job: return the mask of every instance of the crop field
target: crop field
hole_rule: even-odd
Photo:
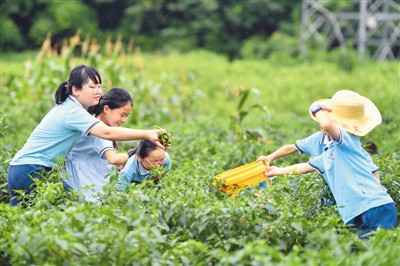
[[[144,54],[137,50],[131,54],[105,53],[72,56],[72,52],[57,56],[35,52],[1,55],[0,169],[0,265],[400,265],[400,227],[388,231],[380,230],[368,240],[359,240],[355,234],[346,229],[335,206],[326,208],[321,201],[325,185],[323,178],[316,172],[303,175],[280,176],[270,180],[271,186],[258,193],[259,187],[244,190],[236,197],[230,197],[213,186],[214,177],[222,172],[255,160],[261,155],[267,155],[281,146],[303,138],[319,130],[319,126],[309,117],[308,110],[311,103],[318,99],[331,97],[336,91],[346,89],[356,91],[372,100],[381,111],[384,122],[361,140],[363,144],[374,142],[379,150],[372,158],[380,168],[381,182],[395,201],[400,214],[400,62],[354,62],[344,58],[336,60],[311,60],[286,64],[284,60],[254,61],[237,60],[230,62],[225,57],[201,50],[183,54]],[[134,102],[133,110],[123,127],[153,129],[157,126],[168,129],[172,134],[172,145],[169,152],[172,162],[172,169],[157,185],[147,181],[138,185],[132,184],[126,192],[117,191],[114,186],[118,172],[111,173],[111,180],[98,203],[83,202],[77,193],[63,191],[59,166],[38,182],[35,193],[24,195],[25,206],[10,207],[7,183],[7,170],[10,160],[23,145],[31,132],[54,104],[54,93],[60,83],[67,80],[69,72],[74,66],[82,63],[95,67],[101,75],[105,88],[119,87],[127,89],[132,95]],[[309,161],[306,155],[293,154],[272,162],[275,166]],[[128,151],[139,143],[134,141],[119,142],[120,151]]]

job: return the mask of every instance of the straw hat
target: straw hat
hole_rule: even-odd
[[[317,105],[324,105],[333,111],[331,112],[326,112],[331,121],[339,127],[342,128],[348,132],[360,136],[364,136],[383,121],[378,109],[371,100],[353,91],[345,90],[337,91],[330,99],[323,99],[315,101],[310,107],[310,115],[314,120],[318,122],[311,112],[311,107]]]

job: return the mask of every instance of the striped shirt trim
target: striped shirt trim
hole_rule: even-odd
[[[301,154],[304,154],[304,151],[301,149],[300,148],[295,142],[294,145],[298,151],[300,155]]]
[[[114,147],[109,146],[104,148],[103,148],[100,153],[100,157],[101,156],[106,152],[104,151],[111,150],[115,150]]]
[[[312,164],[313,163],[308,162],[308,164],[322,175],[324,172],[323,170],[319,168]]]
[[[99,121],[98,121],[93,124],[86,130],[85,135],[88,136],[92,128],[99,123],[101,122]]]

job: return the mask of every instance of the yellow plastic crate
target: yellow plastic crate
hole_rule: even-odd
[[[253,162],[235,168],[224,172],[216,176],[214,179],[213,185],[221,191],[223,191],[229,194],[236,195],[242,190],[257,185],[262,182],[266,180],[268,187],[270,185],[264,174],[266,169],[265,163],[261,162]]]

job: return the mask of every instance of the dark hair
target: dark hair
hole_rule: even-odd
[[[101,84],[101,78],[98,72],[94,68],[87,66],[83,65],[79,65],[73,69],[70,73],[69,78],[67,82],[62,82],[59,86],[55,94],[55,100],[56,104],[60,104],[64,102],[68,96],[72,94],[72,87],[74,86],[80,89],[91,80],[97,84]]]
[[[104,109],[105,104],[106,105],[110,107],[110,109],[114,109],[119,108],[129,103],[133,106],[132,99],[130,95],[126,90],[119,88],[112,88],[111,90],[107,92],[104,96],[102,96],[98,104],[94,106],[90,106],[87,111],[91,114],[93,114],[96,116],[102,113]],[[113,147],[117,150],[118,146],[117,142],[113,140]]]
[[[126,90],[119,88],[112,88],[111,90],[107,92],[104,96],[102,96],[98,104],[94,106],[90,106],[87,111],[91,114],[93,114],[96,116],[103,112],[104,108],[105,105],[109,106],[110,109],[114,109],[119,108],[129,103],[130,103],[132,107],[133,105],[132,99],[130,95]]]
[[[365,150],[372,155],[378,154],[378,149],[377,145],[373,142],[371,141],[367,141],[369,142],[366,142],[365,146]]]
[[[141,140],[138,147],[129,151],[128,152],[128,156],[130,157],[135,154],[138,154],[140,157],[145,158],[149,156],[150,152],[151,152],[158,149],[164,149],[158,145],[154,142],[150,140],[144,139],[146,140]]]

